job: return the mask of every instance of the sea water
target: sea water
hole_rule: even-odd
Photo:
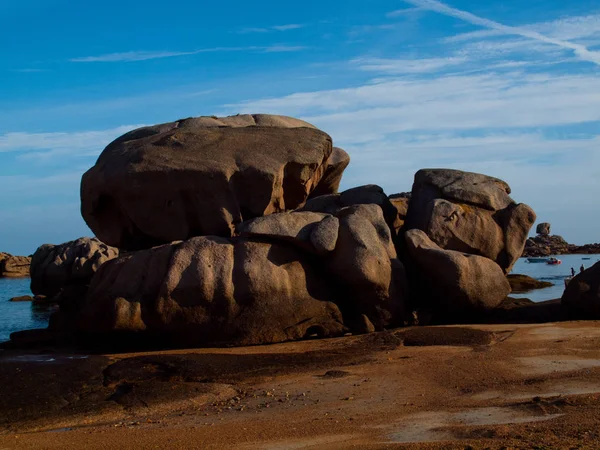
[[[590,255],[559,255],[554,256],[563,262],[559,265],[550,265],[546,263],[531,263],[527,262],[527,258],[520,258],[512,269],[512,273],[528,275],[538,280],[552,282],[553,286],[547,288],[535,290],[519,294],[509,294],[513,297],[520,298],[527,298],[535,302],[550,300],[560,298],[564,292],[565,286],[564,280],[571,276],[571,268],[573,268],[578,274],[581,266],[588,268],[600,261],[600,255],[596,254]]]
[[[27,295],[31,295],[29,278],[0,278],[0,343],[9,339],[10,333],[26,329],[43,328],[47,327],[48,323],[49,317],[56,307],[45,305],[39,305],[29,301],[23,302],[9,302],[10,298]]]

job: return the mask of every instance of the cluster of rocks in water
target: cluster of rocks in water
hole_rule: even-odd
[[[527,239],[523,253],[523,257],[536,257],[566,254],[596,254],[600,253],[600,243],[588,244],[581,246],[570,244],[562,237],[558,235],[550,235],[551,226],[549,222],[539,223],[536,229],[537,236]]]
[[[350,159],[344,150],[334,147],[330,136],[302,120],[272,115],[241,115],[223,118],[200,117],[130,131],[107,146],[94,166],[83,177],[81,187],[82,216],[98,238],[40,247],[31,260],[32,293],[57,297],[61,310],[51,318],[50,329],[81,333],[98,339],[130,333],[181,345],[246,345],[271,343],[313,336],[326,337],[369,332],[406,324],[464,322],[500,307],[512,289],[506,276],[522,253],[536,214],[529,206],[512,201],[507,183],[485,175],[446,169],[424,169],[416,172],[412,192],[387,196],[378,185],[362,186],[338,193],[339,184]]]

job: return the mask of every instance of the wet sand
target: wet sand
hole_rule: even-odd
[[[600,322],[564,322],[526,325],[510,324],[412,328],[368,335],[243,348],[183,350],[121,354],[90,355],[10,350],[0,351],[0,448],[87,448],[326,449],[351,448],[369,449],[398,448],[600,448]]]

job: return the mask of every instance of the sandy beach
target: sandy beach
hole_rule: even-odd
[[[598,438],[597,424],[600,419],[600,322],[564,322],[535,325],[492,325],[408,328],[360,336],[244,348],[179,350],[128,354],[89,355],[5,350],[0,357],[2,417],[1,448],[89,448],[326,449],[349,448],[594,448]]]

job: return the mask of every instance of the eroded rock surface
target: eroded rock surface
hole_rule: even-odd
[[[493,261],[484,257],[441,248],[434,242],[421,230],[414,229],[406,232],[405,237],[409,254],[414,262],[423,284],[410,286],[418,290],[416,294],[423,297],[437,312],[448,312],[452,314],[464,312],[493,309],[502,303],[511,290],[510,286],[501,268]]]
[[[66,286],[75,284],[82,285],[87,285],[94,274],[103,263],[118,256],[118,249],[108,246],[97,239],[85,237],[58,245],[46,244],[39,247],[34,254],[31,263],[31,289],[34,294],[50,296],[56,295]]]
[[[31,257],[20,256],[16,256],[6,253],[0,253],[0,278],[4,277],[9,278],[16,278],[29,277],[30,269]]]
[[[84,174],[81,187],[82,215],[90,227],[103,242],[122,249],[135,250],[201,235],[232,236],[236,225],[245,220],[301,207],[312,194],[334,194],[350,157],[340,149],[334,150],[330,136],[306,122],[288,117],[258,114],[234,116],[225,118],[199,117],[135,130],[115,140],[103,151],[94,167]]]
[[[411,201],[406,220],[406,229],[421,229],[438,245],[442,248],[486,257],[496,262],[505,272],[509,271],[522,253],[528,233],[536,218],[535,214],[531,208],[524,204],[517,204],[510,198],[510,188],[504,181],[484,175],[447,169],[424,169],[417,172],[413,186]]]
[[[79,323],[81,331],[92,332],[141,331],[168,336],[187,345],[212,345],[223,343],[246,345],[270,343],[303,338],[315,334],[323,337],[342,335],[345,331],[366,332],[393,324],[401,319],[406,283],[403,265],[397,260],[389,229],[378,206],[371,204],[341,208],[335,216],[310,212],[279,213],[256,219],[240,226],[241,237],[223,238],[214,236],[200,237],[129,254],[104,264],[94,276]]]

